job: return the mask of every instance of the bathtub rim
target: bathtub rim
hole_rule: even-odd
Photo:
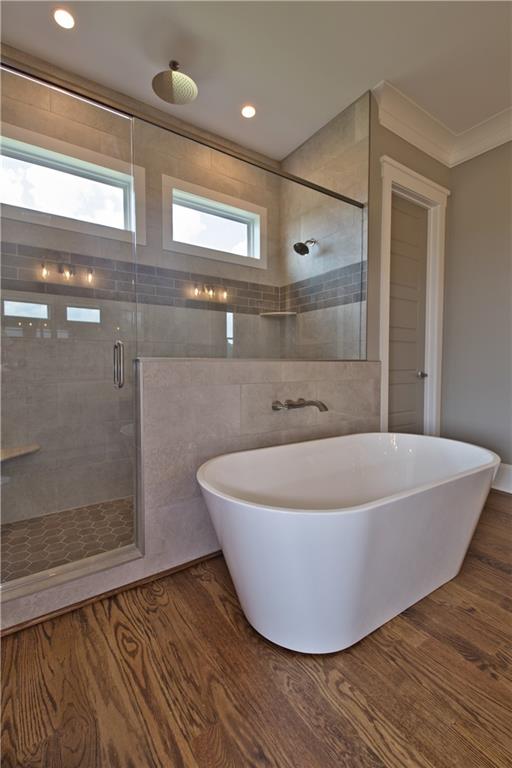
[[[273,506],[236,497],[221,491],[203,478],[208,466],[222,457],[288,447],[294,445],[312,444],[353,437],[393,435],[406,435],[410,437],[409,433],[379,432],[365,432],[299,441],[291,443],[261,447],[219,455],[208,460],[199,467],[196,473],[196,478],[201,488],[224,500],[240,504],[245,507],[290,515],[326,515],[331,516],[335,514],[344,515],[362,512],[427,491],[480,472],[494,468],[494,476],[501,462],[500,456],[487,448],[463,441],[431,435],[411,435],[417,438],[426,439],[467,446],[478,450],[489,456],[489,461],[477,467],[451,475],[437,482],[425,483],[403,491],[359,504],[346,507],[337,507],[320,509]]]

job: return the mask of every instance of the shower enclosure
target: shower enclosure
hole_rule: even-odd
[[[135,452],[132,360],[136,353],[135,248],[137,213],[134,201],[135,178],[132,160],[132,119],[20,75],[3,70],[2,79],[2,351],[2,582],[10,582],[134,543],[134,462]],[[126,362],[124,386],[113,384],[113,344],[123,342]],[[117,268],[111,268],[114,253]]]
[[[369,102],[367,94],[344,114],[336,136],[347,136],[338,158],[328,145],[313,154],[302,146],[272,172],[142,120],[134,120],[134,164],[146,170],[146,242],[137,244],[137,259],[141,276],[136,293],[139,306],[139,353],[144,356],[211,357],[330,360],[366,358],[366,203],[368,195],[368,150]],[[315,241],[308,253],[298,254],[293,245],[311,239]],[[335,191],[316,188],[317,178],[328,179]],[[306,178],[299,182],[286,176],[287,167]],[[347,165],[345,173],[336,172],[337,165]]]
[[[365,96],[338,117],[336,125],[319,141],[318,134],[283,161],[267,168],[141,119],[125,115],[5,68],[2,72],[2,376],[2,583],[6,597],[12,589],[35,591],[41,580],[74,575],[82,562],[92,571],[141,555],[142,545],[136,506],[137,447],[134,359],[145,356],[331,360],[365,358],[366,278],[366,204],[368,197],[369,97]],[[294,246],[309,241],[308,252]]]

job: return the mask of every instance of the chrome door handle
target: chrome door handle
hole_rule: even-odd
[[[118,340],[114,343],[113,352],[113,361],[114,383],[118,388],[122,388],[124,385],[124,343]]]
[[[422,379],[426,378],[428,377],[428,373],[424,371],[418,371],[417,374],[417,378]]]

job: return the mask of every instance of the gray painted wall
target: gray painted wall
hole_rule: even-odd
[[[451,169],[449,185],[451,191],[447,222],[447,234],[443,374],[442,435],[480,444],[496,451],[505,463],[512,463],[512,143],[508,143]]]
[[[447,232],[442,405],[442,435],[480,444],[496,451],[505,463],[512,463],[512,144],[505,145],[450,169],[380,125],[376,102],[372,97],[370,127],[370,185],[368,239],[368,316],[367,359],[378,359],[380,272],[380,251],[382,191],[380,157],[386,155],[451,190],[447,212]]]

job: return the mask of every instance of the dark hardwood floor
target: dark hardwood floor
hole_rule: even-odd
[[[263,765],[278,768],[400,768],[498,768],[512,765],[512,599],[511,578],[512,498],[494,493],[488,502],[462,570],[458,577],[347,651],[326,656],[306,656],[283,650],[263,640],[246,624],[221,557],[30,628],[3,640],[3,768],[151,768],[155,767],[246,768]]]

